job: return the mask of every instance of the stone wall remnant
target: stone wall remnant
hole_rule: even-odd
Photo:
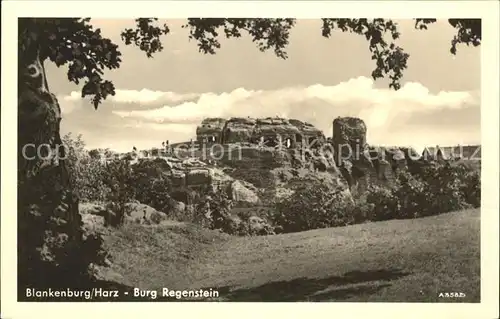
[[[237,144],[262,145],[271,147],[275,147],[279,143],[287,148],[294,148],[305,143],[311,147],[321,145],[327,140],[323,132],[309,123],[294,119],[289,119],[278,117],[256,118],[246,117],[234,117],[227,120],[220,118],[210,118],[204,119],[196,131],[197,137],[197,142],[200,144],[204,143]]]
[[[290,148],[295,146],[298,137],[301,133],[299,129],[291,124],[287,119],[279,118],[265,118],[256,120],[256,125],[253,130],[252,139],[253,142],[257,141],[257,142],[269,147],[274,147],[280,144],[287,146]]]
[[[222,139],[222,135],[224,126],[225,126],[226,120],[222,118],[205,118],[197,128],[196,131],[197,138],[197,142],[201,144],[204,143],[210,144],[215,143],[221,143]]]
[[[237,143],[243,143],[251,141],[252,135],[253,130],[256,124],[256,120],[249,117],[245,118],[239,117],[233,117],[226,122],[222,133],[222,144]]]
[[[354,117],[337,117],[333,122],[333,130],[332,141],[335,152],[340,154],[344,159],[351,157],[355,159],[359,159],[366,146],[366,136],[367,128],[365,123],[362,119]]]
[[[306,143],[312,147],[321,145],[326,142],[326,138],[322,131],[316,128],[316,127],[309,123],[294,119],[289,119],[289,123],[298,128],[301,134],[300,139],[298,137],[296,142]]]

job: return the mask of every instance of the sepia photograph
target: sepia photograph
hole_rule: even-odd
[[[212,16],[178,18],[146,17],[94,17],[76,16],[25,15],[17,18],[17,92],[17,110],[16,137],[11,143],[17,148],[17,181],[9,183],[17,226],[9,226],[16,236],[14,290],[9,293],[16,302],[42,303],[51,302],[196,302],[408,303],[477,304],[484,302],[481,229],[485,211],[498,215],[490,199],[485,205],[485,177],[498,189],[498,173],[484,173],[484,125],[485,100],[481,64],[484,55],[482,41],[486,21],[476,14],[430,18],[430,9],[426,18],[401,18],[381,13],[380,18],[274,17],[221,18]]]

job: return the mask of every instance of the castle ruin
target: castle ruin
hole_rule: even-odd
[[[279,143],[284,143],[287,147],[291,148],[295,147],[298,143],[305,143],[324,142],[326,139],[322,131],[310,124],[296,119],[288,119],[276,117],[260,118],[252,118],[234,117],[227,120],[220,118],[208,118],[203,120],[196,130],[197,138],[198,143],[215,144],[213,143],[226,144],[231,144],[235,143],[246,144],[262,144],[273,147]]]

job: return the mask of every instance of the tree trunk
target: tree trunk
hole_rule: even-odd
[[[85,238],[81,217],[78,210],[78,199],[73,192],[64,160],[65,152],[59,133],[61,117],[60,108],[56,97],[48,91],[43,62],[40,58],[38,42],[32,40],[30,45],[19,49],[18,80],[18,283],[18,297],[22,298],[26,287],[44,288],[53,287],[74,287],[83,285],[82,278],[86,278],[89,266],[92,262],[96,263],[104,258],[100,251],[101,241],[99,237],[91,236]]]

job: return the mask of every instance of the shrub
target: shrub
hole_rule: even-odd
[[[275,229],[265,218],[254,215],[251,211],[241,211],[237,213],[238,220],[237,224],[236,234],[240,236],[254,236],[271,235],[275,234]]]
[[[396,177],[396,184],[390,188],[371,185],[354,203],[342,196],[339,189],[334,189],[319,181],[300,184],[293,195],[276,203],[271,219],[277,232],[281,227],[283,232],[295,232],[318,228],[341,226],[368,221],[377,221],[423,217],[467,208],[471,206],[480,207],[480,176],[478,171],[466,165],[458,165],[450,162],[422,165],[419,170],[412,174],[408,171],[400,171]]]
[[[156,159],[154,160],[141,160],[136,164],[132,166],[132,182],[131,186],[133,190],[135,199],[142,203],[150,206],[161,212],[168,214],[172,208],[172,184],[165,172],[171,170],[164,160],[160,159]]]
[[[451,161],[427,166],[423,169],[422,178],[427,186],[427,190],[425,193],[425,199],[422,199],[429,205],[427,210],[424,210],[423,216],[453,211],[463,209],[469,207],[464,197],[463,191],[464,187],[470,183],[466,175],[472,170],[464,165],[453,165]]]
[[[393,190],[393,194],[398,198],[401,205],[399,218],[408,218],[428,216],[467,208],[471,206],[476,207],[480,207],[480,177],[478,171],[469,166],[449,161],[441,163],[437,162],[428,163],[420,168],[417,172],[412,175],[408,172],[400,172],[397,177],[397,181],[396,186]]]
[[[433,213],[435,207],[429,206],[428,196],[429,186],[424,181],[419,178],[412,175],[406,171],[398,173],[396,186],[392,190],[392,194],[398,201],[398,211],[394,214],[394,218],[412,218],[434,214]]]
[[[158,212],[153,212],[150,217],[150,219],[153,224],[159,224],[165,219],[164,215],[163,215]]]
[[[340,188],[333,189],[320,182],[310,184],[304,184],[297,187],[293,196],[288,197],[280,201],[275,204],[275,211],[272,217],[273,224],[280,227],[284,233],[293,232],[297,232],[311,229],[340,226],[348,225],[354,223],[354,217],[352,213],[354,209],[354,204],[344,196]]]
[[[355,203],[351,206],[353,206],[351,211],[353,222],[354,224],[358,224],[366,222],[371,220],[373,212],[375,209],[375,205],[366,201],[365,197],[362,197],[355,201]]]
[[[154,208],[159,211],[166,213],[168,213],[172,207],[172,200],[170,195],[171,191],[171,184],[169,180],[165,178],[160,177],[160,178],[149,177],[142,181],[134,184],[135,199],[142,203],[150,206]]]
[[[89,152],[85,151],[85,144],[82,138],[82,135],[78,135],[74,139],[70,132],[62,138],[67,150],[66,157],[66,165],[69,172],[71,183],[74,185],[75,191],[81,201],[85,202],[94,201],[104,202],[109,191],[103,180],[104,169],[105,169],[104,163],[98,155],[98,151],[94,150]]]
[[[370,210],[367,212],[366,219],[374,221],[379,221],[393,219],[400,217],[400,211],[401,207],[399,199],[396,195],[393,189],[377,186],[370,186],[368,189],[364,198],[364,202],[359,203],[366,203]]]
[[[130,208],[128,204],[134,197],[134,190],[132,187],[133,179],[132,170],[128,161],[124,160],[115,160],[105,165],[104,183],[107,185],[110,190],[106,197],[106,207],[109,214],[105,216],[106,225],[119,226],[123,224],[125,218],[125,214],[130,214]]]
[[[481,183],[480,172],[476,171],[470,171],[465,175],[464,182],[460,188],[460,189],[465,201],[473,207],[475,208],[480,207],[481,203]]]
[[[194,222],[199,224],[204,227],[230,234],[234,234],[237,233],[238,222],[231,216],[232,201],[230,200],[225,192],[210,192],[203,197],[195,206],[195,215]]]

